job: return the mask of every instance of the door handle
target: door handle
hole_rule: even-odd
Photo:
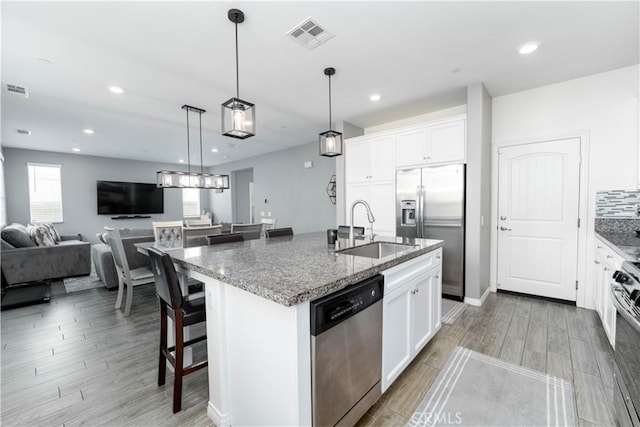
[[[500,216],[500,220],[504,221],[505,220],[508,218],[505,216]]]
[[[502,231],[512,231],[511,229],[503,226],[501,226],[500,229]]]

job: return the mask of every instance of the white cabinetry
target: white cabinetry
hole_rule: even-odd
[[[595,265],[594,274],[594,300],[596,308],[609,341],[613,348],[615,341],[616,309],[613,303],[610,291],[612,280],[612,276],[615,271],[620,269],[621,265],[624,260],[599,239],[595,238],[596,245],[594,261]]]
[[[346,142],[345,159],[346,169],[345,174],[346,182],[345,205],[347,210],[345,219],[350,220],[351,206],[355,200],[362,199],[369,203],[376,220],[373,226],[373,232],[380,235],[395,235],[395,135],[352,140]],[[354,215],[354,225],[369,227],[365,209],[357,206]]]
[[[441,263],[442,249],[440,248],[426,254],[382,272],[385,278],[385,293],[383,301],[383,327],[382,388],[383,392],[389,387],[440,328],[441,324]]]
[[[466,146],[466,120],[462,118],[455,120],[431,125],[427,125],[403,131],[397,134],[396,157],[396,167],[401,168],[428,164],[461,163],[465,162]]]

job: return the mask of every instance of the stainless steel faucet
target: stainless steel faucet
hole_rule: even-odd
[[[372,229],[372,225],[375,221],[375,218],[368,203],[361,199],[354,201],[351,207],[350,225],[349,236],[349,246],[354,246],[355,244],[354,227],[353,222],[354,224],[354,209],[357,204],[362,204],[366,208],[368,220],[370,224],[370,228]]]

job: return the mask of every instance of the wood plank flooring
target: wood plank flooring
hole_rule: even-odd
[[[116,293],[105,289],[97,289],[66,295],[55,295],[50,304],[32,306],[1,312],[0,356],[1,360],[0,422],[6,426],[58,425],[213,425],[206,414],[207,392],[207,368],[184,378],[183,411],[174,415],[171,410],[172,376],[168,373],[166,386],[157,387],[157,348],[159,336],[158,310],[153,285],[136,287],[131,317],[124,317],[114,306]],[[573,381],[580,425],[612,426],[612,352],[595,311],[510,295],[492,293],[483,307],[469,307],[453,325],[445,325],[402,375],[360,421],[360,425],[396,426],[405,424],[433,382],[454,348],[459,345]],[[207,352],[203,346],[195,350],[196,360]]]

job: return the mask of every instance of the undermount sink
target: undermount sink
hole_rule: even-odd
[[[343,254],[373,258],[382,258],[413,247],[413,245],[409,245],[397,243],[385,242],[376,242],[336,251],[337,254]]]

